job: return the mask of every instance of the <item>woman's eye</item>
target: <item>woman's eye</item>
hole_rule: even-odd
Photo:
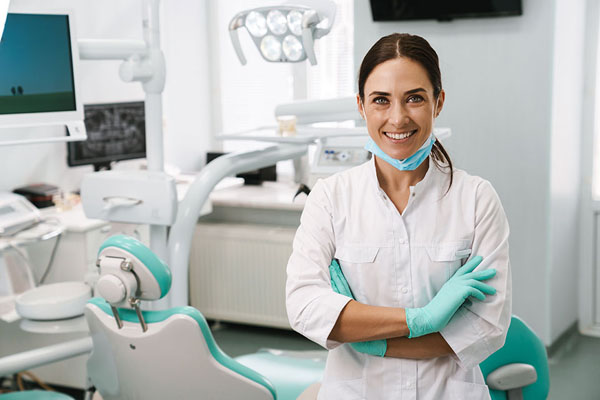
[[[373,102],[376,104],[387,104],[388,102],[388,100],[384,97],[378,97],[373,100]]]
[[[413,95],[409,97],[408,96],[407,102],[410,103],[416,103],[421,102],[424,100],[422,96],[417,95]]]

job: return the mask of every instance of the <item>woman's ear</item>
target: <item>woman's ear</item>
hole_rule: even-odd
[[[363,119],[365,119],[364,109],[363,104],[360,98],[360,96],[358,93],[356,96],[357,103],[357,107],[360,114]]]
[[[445,100],[445,92],[442,90],[441,90],[438,96],[436,103],[436,108],[434,113],[434,117],[437,118],[441,112],[442,111]]]

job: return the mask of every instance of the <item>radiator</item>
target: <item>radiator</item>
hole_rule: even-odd
[[[196,228],[190,258],[190,304],[200,310],[206,318],[210,319],[290,329],[285,308],[285,293],[286,265],[292,250],[292,243],[296,228],[224,223],[199,223]]]

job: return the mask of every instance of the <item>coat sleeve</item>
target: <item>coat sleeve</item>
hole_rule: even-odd
[[[512,302],[512,289],[508,242],[509,228],[507,219],[497,194],[489,182],[483,181],[477,186],[475,206],[475,225],[471,256],[477,255],[482,256],[483,260],[476,270],[495,268],[497,272],[496,276],[486,282],[497,290],[495,295],[487,296],[485,301],[472,300],[472,304],[461,307],[449,323],[440,333],[455,353],[458,364],[465,369],[472,369],[503,346],[510,322]]]
[[[333,291],[330,283],[329,266],[334,256],[335,250],[334,232],[332,221],[331,200],[324,181],[320,180],[314,187],[307,199],[301,218],[301,222],[294,239],[293,250],[287,265],[286,300],[287,313],[290,324],[293,329],[318,344],[328,349],[333,349],[342,343],[327,339],[342,310],[350,299]]]

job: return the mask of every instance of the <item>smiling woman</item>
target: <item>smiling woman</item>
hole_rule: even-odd
[[[361,65],[359,75],[357,101],[360,113],[366,121],[371,138],[381,151],[394,159],[403,160],[414,154],[429,139],[433,143],[432,154],[437,168],[447,168],[450,174],[449,188],[452,184],[453,170],[451,159],[439,141],[432,136],[434,121],[442,110],[445,99],[445,93],[442,88],[441,74],[437,55],[426,40],[416,35],[395,34],[381,38],[366,55]]]
[[[367,53],[360,68],[357,99],[358,109],[365,120],[370,138],[365,148],[375,155],[370,161],[317,182],[306,202],[287,269],[288,277],[286,289],[288,317],[293,328],[315,342],[330,350],[319,399],[399,399],[403,398],[436,399],[490,399],[478,364],[502,346],[510,320],[511,310],[511,284],[508,251],[508,223],[498,196],[488,181],[454,168],[447,153],[433,134],[434,123],[443,108],[445,97],[436,53],[424,38],[407,34],[394,34],[380,39]]]

